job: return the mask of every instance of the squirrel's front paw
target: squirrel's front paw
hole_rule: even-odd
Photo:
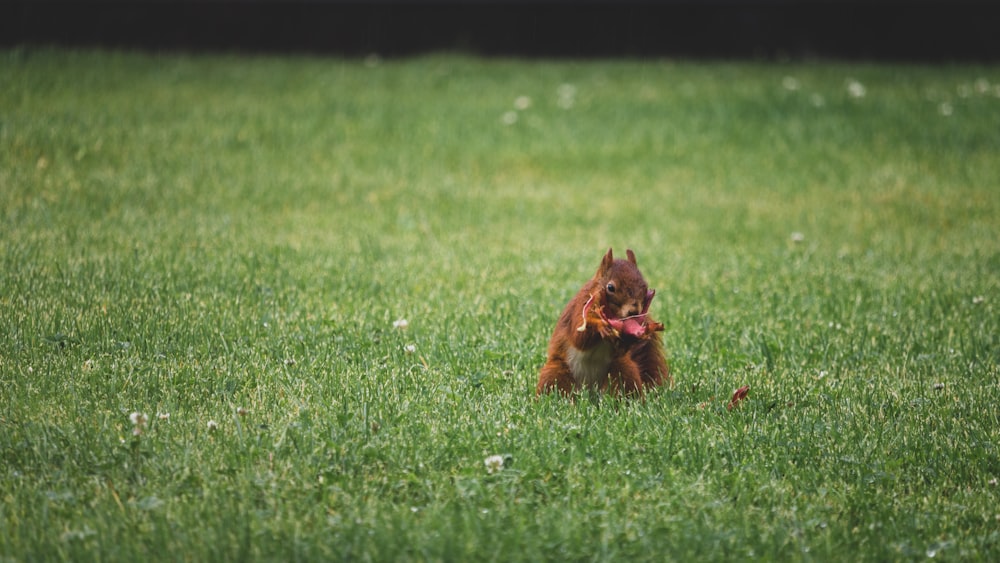
[[[602,319],[597,325],[598,331],[602,338],[606,340],[611,339],[616,339],[620,337],[620,332],[622,327],[620,322],[617,323],[612,320]]]
[[[602,307],[596,310],[597,315],[596,326],[603,339],[615,338],[619,338],[624,326],[623,320],[614,318],[609,318]]]

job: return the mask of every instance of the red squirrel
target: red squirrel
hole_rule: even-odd
[[[637,266],[635,255],[631,249],[627,250],[627,260],[615,259],[610,248],[595,274],[566,306],[555,327],[548,347],[547,360],[541,370],[536,390],[537,395],[556,389],[566,396],[582,389],[605,391],[614,394],[643,395],[644,389],[672,382],[659,334],[665,327],[649,316],[648,309],[655,293],[647,284]]]

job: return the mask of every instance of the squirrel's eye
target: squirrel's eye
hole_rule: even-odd
[[[614,293],[616,289],[615,285],[613,282],[609,282],[606,287],[607,292],[610,293]]]

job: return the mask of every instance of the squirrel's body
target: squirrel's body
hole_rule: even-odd
[[[642,394],[644,388],[656,386],[671,381],[659,335],[664,326],[652,320],[647,311],[655,292],[649,289],[636,264],[634,252],[627,250],[628,260],[615,260],[610,248],[594,277],[588,281],[567,305],[557,323],[548,347],[547,360],[541,370],[536,392],[540,394],[555,389],[567,395],[582,389],[588,389],[629,394]]]

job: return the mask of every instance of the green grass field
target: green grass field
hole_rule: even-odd
[[[400,60],[154,55],[19,49],[0,55],[0,561],[401,561],[783,560],[787,561],[1000,560],[1000,67],[656,61],[512,61],[441,55]],[[638,400],[534,398],[534,386],[552,327],[564,304],[592,274],[607,248],[633,249],[652,288],[676,384]],[[729,412],[726,401],[743,384],[749,398]]]

